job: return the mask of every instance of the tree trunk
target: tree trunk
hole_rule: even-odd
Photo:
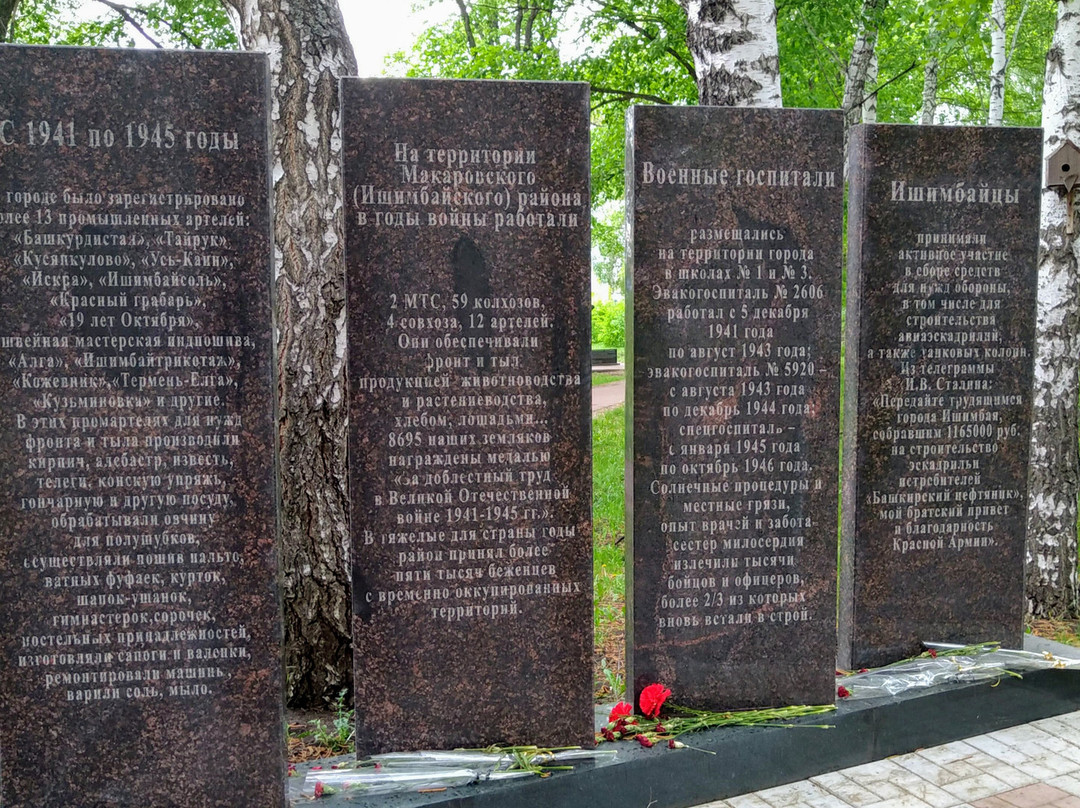
[[[1004,98],[1006,67],[1005,26],[1006,22],[1005,7],[1005,0],[993,0],[990,23],[992,64],[990,78],[988,126],[1000,126],[1003,122]]]
[[[283,552],[287,693],[291,705],[314,705],[329,702],[351,685],[351,593],[349,584],[347,508],[343,221],[343,193],[340,185],[339,76],[356,74],[356,63],[336,1],[326,0],[227,0],[223,1],[237,25],[243,47],[268,52],[271,66],[271,149],[274,205],[276,356],[279,409],[279,450]]]
[[[877,97],[876,88],[878,77],[878,56],[875,48],[867,69],[864,87],[865,99],[862,106],[862,123],[877,123]]]
[[[0,0],[0,42],[8,42],[10,39],[10,33],[11,21],[13,17],[20,0]]]
[[[920,125],[933,125],[937,102],[938,74],[938,62],[936,58],[930,58],[924,68],[924,81],[920,119]]]
[[[462,20],[467,43],[470,51],[476,50],[476,42],[473,33],[470,14],[465,4],[464,0],[456,0]]]
[[[1080,605],[1077,576],[1077,539],[1078,453],[1077,410],[1080,352],[1080,280],[1077,273],[1080,256],[1076,233],[1066,233],[1067,204],[1056,190],[1045,189],[1042,197],[1036,328],[1036,350],[1028,504],[1026,593],[1029,611],[1036,616],[1077,616]],[[1048,56],[1043,100],[1044,158],[1061,146],[1067,138],[1080,143],[1080,0],[1058,2],[1057,23]]]
[[[888,0],[864,0],[858,31],[850,60],[846,69],[844,95],[842,102],[842,108],[845,114],[845,146],[847,141],[847,132],[850,127],[860,122],[866,91],[866,80],[871,63],[874,59],[880,12],[884,10]]]
[[[782,105],[780,81],[775,0],[680,0],[687,15],[687,43],[695,61],[700,104],[723,106],[778,107]]]

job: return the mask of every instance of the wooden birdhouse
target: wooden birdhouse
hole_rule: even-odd
[[[1046,173],[1048,188],[1056,188],[1067,193],[1071,193],[1073,189],[1080,181],[1080,147],[1068,140],[1047,158]]]

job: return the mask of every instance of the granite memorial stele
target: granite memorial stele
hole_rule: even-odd
[[[869,125],[853,129],[850,160],[848,293],[839,662],[844,668],[876,666],[919,653],[923,642],[975,643],[994,640],[1017,649],[1022,638],[1025,534],[1041,170],[1041,133],[1039,129]]]
[[[628,265],[628,372],[633,384],[627,403],[627,687],[635,695],[654,681],[668,686],[677,705],[713,709],[830,703],[834,696],[842,169],[841,115],[832,111],[661,107],[633,107],[628,118],[627,217],[632,226]]]
[[[515,743],[592,745],[592,587],[589,338],[590,303],[588,87],[580,84],[464,81],[345,79],[342,84],[346,226],[351,488],[357,745],[359,752]]]
[[[0,52],[0,582],[0,801],[5,808],[283,806],[285,775],[271,353],[267,63],[265,55],[2,46]]]

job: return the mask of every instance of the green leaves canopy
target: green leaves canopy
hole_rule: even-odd
[[[595,207],[622,197],[625,110],[632,103],[696,103],[695,69],[685,41],[685,14],[676,0],[459,0],[459,15],[424,32],[410,51],[392,57],[411,76],[587,81],[592,87],[593,200]],[[916,122],[922,101],[923,64],[932,57],[939,61],[938,120],[948,123],[986,123],[990,65],[990,0],[943,0],[908,2],[894,1],[881,13],[878,43],[878,119],[883,122]],[[862,9],[862,0],[780,0],[776,11],[784,103],[790,107],[838,108],[843,97],[844,75]],[[1006,94],[1005,124],[1038,125],[1045,57],[1054,21],[1054,0],[1007,0],[1007,38],[1011,47]],[[1019,34],[1014,37],[1015,26],[1022,20]]]

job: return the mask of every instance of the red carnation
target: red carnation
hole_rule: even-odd
[[[617,721],[622,718],[630,716],[633,714],[633,705],[621,701],[613,707],[609,715],[608,723],[611,723]]]
[[[316,781],[314,789],[314,797],[318,798],[323,796],[324,788],[324,784],[320,781]]]
[[[938,656],[938,652],[935,649],[931,648],[928,652],[931,658],[935,658]]]
[[[644,688],[639,697],[639,702],[642,714],[650,718],[657,718],[663,704],[671,694],[670,689],[665,688],[662,684],[656,683]]]
[[[643,747],[648,748],[652,747],[654,744],[645,734],[639,734],[634,737]]]
[[[839,698],[847,698],[851,696],[851,692],[847,688],[840,684],[837,689],[837,694]]]

